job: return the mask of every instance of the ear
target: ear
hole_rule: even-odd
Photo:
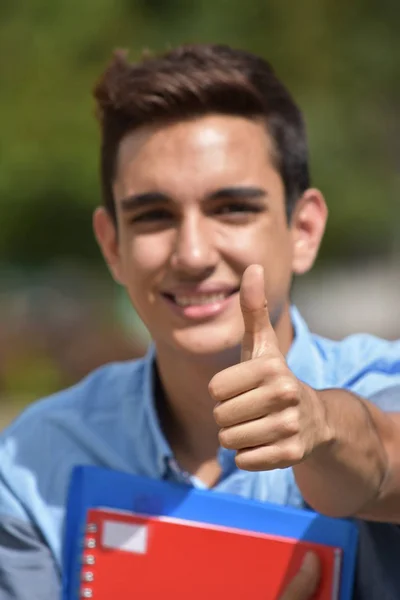
[[[306,190],[296,205],[291,220],[290,226],[292,238],[293,255],[292,262],[292,269],[295,274],[300,275],[305,273],[310,270],[317,256],[324,232],[328,215],[328,209],[324,198],[321,192],[313,188]]]
[[[104,207],[99,207],[94,211],[93,218],[93,227],[96,239],[99,245],[104,258],[116,283],[124,284],[123,269],[119,249],[117,229],[116,225],[112,218]]]

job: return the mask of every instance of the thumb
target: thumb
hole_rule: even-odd
[[[318,557],[312,552],[307,553],[299,570],[284,591],[283,595],[280,596],[279,600],[311,600],[316,590],[320,580],[321,573],[321,569]]]
[[[264,270],[262,266],[254,264],[249,266],[243,274],[240,289],[240,302],[244,325],[244,334],[242,342],[242,347],[241,360],[242,362],[262,355],[270,344],[277,345],[276,337],[270,321],[265,294],[265,289]]]

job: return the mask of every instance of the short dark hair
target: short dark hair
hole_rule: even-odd
[[[253,54],[224,45],[184,45],[158,56],[143,58],[139,63],[129,63],[126,51],[116,51],[97,84],[94,92],[101,129],[101,180],[104,203],[111,216],[115,219],[115,206],[112,186],[115,176],[117,152],[120,142],[127,133],[142,126],[194,117],[211,113],[216,113],[264,119],[274,145],[274,159],[285,186],[287,215],[289,220],[297,200],[310,184],[306,130],[302,114],[286,87],[281,82],[268,62]]]

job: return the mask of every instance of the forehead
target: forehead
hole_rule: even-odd
[[[178,195],[207,193],[210,189],[232,184],[261,182],[267,178],[276,177],[280,179],[273,162],[273,146],[263,122],[234,116],[211,115],[203,117],[167,124],[152,128],[142,128],[126,135],[121,142],[118,153],[116,175],[114,186],[116,198],[131,193],[155,190]]]

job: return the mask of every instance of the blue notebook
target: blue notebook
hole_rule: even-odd
[[[82,547],[84,537],[87,511],[92,508],[102,507],[156,516],[160,515],[193,521],[292,538],[337,547],[343,551],[339,600],[351,600],[358,536],[356,526],[350,521],[325,517],[308,510],[302,510],[246,499],[236,496],[197,489],[187,486],[90,466],[82,466],[74,468],[68,495],[63,555],[63,600],[79,600]]]

